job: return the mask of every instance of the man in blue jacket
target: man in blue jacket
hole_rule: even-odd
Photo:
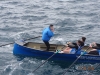
[[[54,32],[53,34],[54,30],[54,29],[53,25],[50,25],[50,26],[44,29],[42,33],[42,39],[43,41],[47,47],[47,51],[49,51],[50,47],[49,41],[51,38],[52,36],[53,38]]]

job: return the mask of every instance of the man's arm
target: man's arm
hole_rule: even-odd
[[[100,44],[96,43],[97,47],[100,47]]]
[[[79,49],[77,48],[79,47],[75,44],[68,44],[68,47],[73,48]]]
[[[95,49],[100,49],[100,47],[95,46],[91,47]]]
[[[51,31],[49,31],[47,32],[49,37],[51,37],[55,34]]]

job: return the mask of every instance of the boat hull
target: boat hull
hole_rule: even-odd
[[[46,59],[50,57],[50,56],[54,54],[54,52],[43,51],[41,50],[37,50],[23,46],[16,43],[14,45],[13,53],[14,55],[18,55],[32,57],[40,57]],[[56,53],[50,60],[60,61],[71,62],[75,61],[78,57],[80,55],[72,54],[68,54],[60,53]],[[81,56],[77,62],[88,63],[100,63],[100,56],[86,55],[82,55],[84,56]]]

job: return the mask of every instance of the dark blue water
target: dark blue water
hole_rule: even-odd
[[[87,37],[87,39],[86,43],[96,42],[100,43],[100,0],[0,0],[0,44],[3,44],[15,41],[20,39],[27,38],[35,37],[36,36],[41,35],[42,30],[50,24],[54,24],[55,26],[55,36],[51,39],[51,43],[60,44],[58,43],[65,44],[67,40],[68,41],[71,41],[76,40],[82,37],[83,36]],[[12,52],[13,48],[13,45],[8,45],[4,47],[0,47],[0,75],[61,75],[64,71],[64,70],[68,68],[69,64],[65,63],[56,62],[52,61],[49,61],[38,70],[37,72],[33,73],[32,72],[35,68],[39,66],[44,60],[35,58],[31,58],[27,57],[23,58],[24,57],[18,57],[14,56]],[[86,64],[82,63],[84,64],[76,64],[65,74],[68,75],[100,75],[100,67],[99,67],[95,70],[80,70],[80,67],[90,65],[94,66],[98,64]],[[32,41],[38,42],[42,42],[41,39],[42,38],[39,38]]]

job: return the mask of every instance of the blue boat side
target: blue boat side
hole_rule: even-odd
[[[48,58],[52,55],[54,54],[54,52],[50,52],[41,50],[38,50],[30,48],[20,45],[16,43],[14,45],[13,53],[14,55],[18,55],[32,57],[39,57],[47,59]],[[50,59],[53,60],[62,61],[71,62],[75,61],[79,55],[73,54],[67,54],[61,53],[57,53]],[[81,56],[79,60],[78,61],[78,62],[82,62],[82,63],[86,62],[87,64],[87,62],[94,63],[100,63],[100,56],[84,55],[82,56]]]

